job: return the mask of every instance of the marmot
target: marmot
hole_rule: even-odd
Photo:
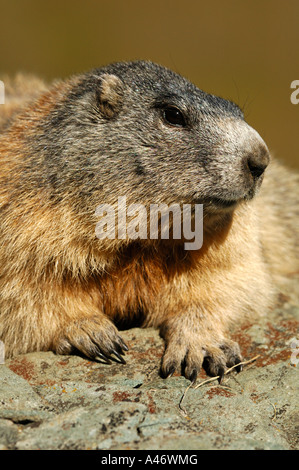
[[[152,62],[136,61],[112,64],[49,86],[37,81],[19,79],[17,90],[6,82],[6,104],[0,107],[0,203],[1,273],[0,296],[0,339],[4,342],[7,357],[27,352],[52,350],[60,354],[78,352],[93,359],[122,361],[127,348],[116,327],[120,323],[140,318],[141,325],[158,327],[167,344],[161,366],[162,376],[168,377],[181,368],[188,379],[194,381],[202,365],[208,374],[222,376],[226,368],[242,361],[239,346],[227,337],[230,326],[269,310],[275,298],[275,285],[288,273],[298,271],[298,177],[272,160],[269,167],[269,150],[260,135],[245,122],[241,109],[230,101],[205,93],[180,75]],[[184,239],[99,239],[95,230],[98,220],[96,209],[102,203],[116,206],[119,196],[126,196],[128,204],[203,204],[203,246],[197,250],[184,250]]]

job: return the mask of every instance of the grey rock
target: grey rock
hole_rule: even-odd
[[[298,339],[298,307],[285,297],[285,303],[272,312],[271,317],[261,319],[258,323],[245,326],[233,334],[234,339],[238,340],[245,360],[260,355],[253,363],[246,365],[241,373],[237,374],[233,371],[226,375],[221,386],[215,380],[196,389],[188,388],[189,382],[177,373],[166,381],[159,376],[159,368],[164,346],[158,332],[153,329],[133,329],[121,332],[130,349],[126,355],[127,365],[115,363],[106,365],[75,356],[59,356],[49,352],[30,353],[9,360],[0,367],[0,449],[47,449],[152,450],[253,449],[293,450],[299,448],[299,411],[298,402],[299,368],[294,362],[295,351],[291,349],[292,339]],[[207,379],[203,371],[197,382]]]

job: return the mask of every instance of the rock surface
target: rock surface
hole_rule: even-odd
[[[264,318],[255,324],[247,324],[234,334],[234,339],[239,342],[245,361],[259,355],[255,362],[248,364],[239,375],[233,371],[226,375],[221,385],[216,381],[208,383],[197,389],[188,388],[189,382],[178,374],[166,380],[159,377],[159,367],[164,346],[158,332],[153,329],[133,329],[121,332],[130,349],[126,355],[127,365],[116,363],[109,365],[93,362],[77,356],[59,356],[49,352],[31,353],[8,360],[0,368],[0,449],[65,449],[136,450],[267,449],[299,449],[299,402],[298,398],[299,378],[299,303],[293,296],[281,295],[280,303],[270,317]],[[208,378],[203,372],[197,383]]]

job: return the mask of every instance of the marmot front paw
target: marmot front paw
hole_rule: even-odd
[[[104,362],[110,364],[112,360],[126,364],[123,355],[129,349],[119,334],[117,329],[109,319],[105,317],[94,317],[75,321],[67,325],[55,341],[54,346],[55,351],[59,354],[69,354],[75,351],[78,351],[85,356],[94,360],[99,359]]]
[[[164,378],[170,377],[173,373],[181,367],[185,377],[194,383],[202,367],[208,375],[215,376],[219,376],[220,383],[227,368],[237,365],[242,361],[242,358],[239,346],[236,342],[226,339],[220,342],[217,346],[210,344],[203,345],[199,337],[182,339],[177,336],[173,338],[168,342],[162,361],[161,371]],[[241,371],[242,365],[236,367],[237,372]]]

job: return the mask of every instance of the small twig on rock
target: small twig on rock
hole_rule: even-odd
[[[272,418],[271,419],[272,421],[276,420],[276,408],[274,404],[270,402],[270,403],[272,406],[274,410],[274,414]]]
[[[224,372],[224,375],[226,375],[235,368],[240,366],[242,365],[246,365],[255,361],[261,355],[258,355],[253,358],[247,361],[244,361],[237,364],[228,369]],[[179,408],[185,416],[188,416],[186,409],[182,406],[183,400],[184,400],[189,389],[194,385],[192,381],[187,388],[185,390],[181,399],[179,403]],[[216,376],[199,383],[199,384],[194,387],[193,386],[194,390],[208,383],[219,379],[220,377],[221,376]]]

